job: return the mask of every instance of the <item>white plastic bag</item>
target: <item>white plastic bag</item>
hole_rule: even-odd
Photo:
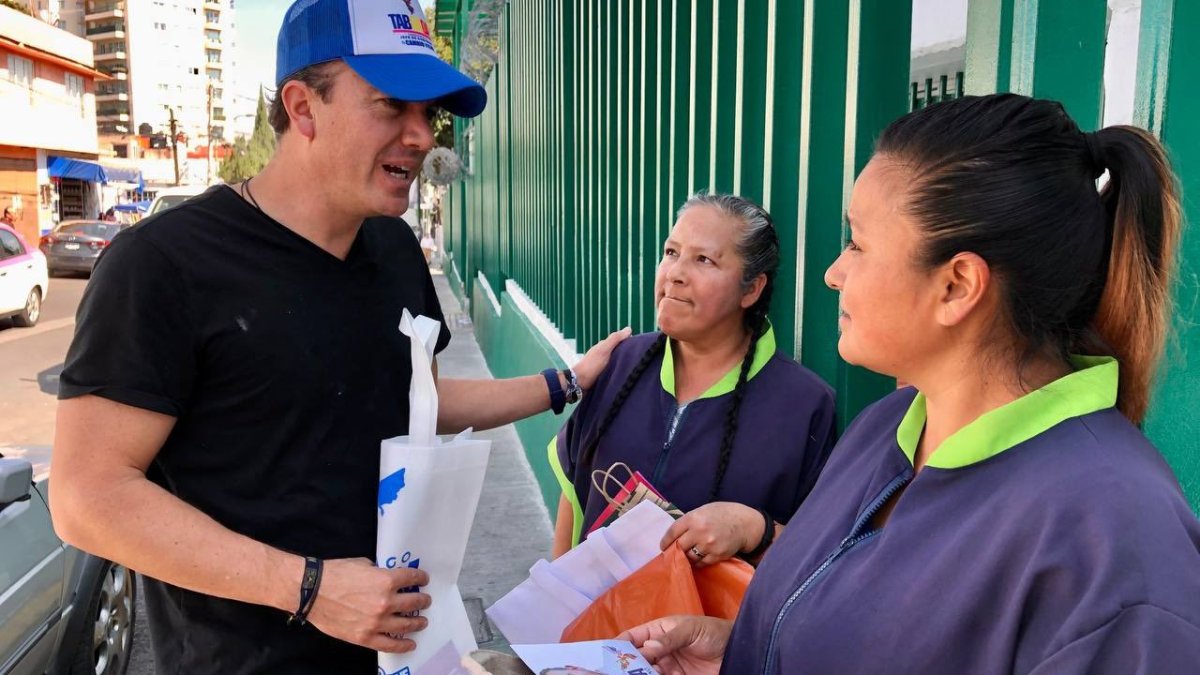
[[[432,358],[441,324],[422,315],[414,320],[405,309],[400,328],[412,341],[412,371],[409,435],[385,440],[381,444],[378,525],[376,563],[383,568],[410,567],[427,571],[431,582],[422,590],[432,597],[431,607],[421,613],[428,619],[428,628],[411,636],[418,647],[408,654],[379,653],[379,673],[386,675],[443,675],[447,672],[436,657],[450,647],[460,656],[477,648],[457,582],[487,467],[491,441],[471,439],[469,430],[447,441],[435,436],[438,402],[432,370]]]
[[[593,532],[579,545],[553,562],[540,560],[530,569],[530,577],[486,610],[487,615],[511,644],[538,644],[557,643],[564,629],[606,591],[660,554],[659,543],[673,521],[672,517],[651,502],[641,502],[608,526]]]

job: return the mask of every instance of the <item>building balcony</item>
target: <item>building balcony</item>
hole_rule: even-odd
[[[205,48],[213,50],[222,50],[223,46],[221,42],[207,39],[205,41]]]
[[[98,123],[130,122],[130,115],[126,113],[110,112],[98,113],[96,118]]]
[[[96,93],[95,97],[96,103],[111,102],[125,102],[129,101],[129,93]]]
[[[88,28],[86,32],[88,40],[95,42],[112,39],[125,39],[126,33],[123,28],[104,28],[100,29],[92,28]]]
[[[117,7],[110,7],[106,8],[96,7],[94,11],[90,10],[84,16],[86,22],[98,21],[108,19],[121,18],[125,18],[125,12],[123,8]]]
[[[123,51],[119,51],[100,53],[94,53],[94,61],[98,63],[102,62],[125,61],[127,57],[127,52]]]
[[[127,81],[128,77],[127,72],[123,71],[115,71],[117,72],[105,73],[115,80],[120,81]]]
[[[206,18],[204,25],[204,29],[209,30],[214,30],[218,31],[222,30],[222,25],[217,21],[211,21]]]
[[[220,10],[224,9],[224,4],[218,0],[204,0],[203,5],[203,9],[208,10],[220,11]]]
[[[205,64],[207,69],[212,69],[219,70],[223,69],[224,65],[221,61],[210,61]]]

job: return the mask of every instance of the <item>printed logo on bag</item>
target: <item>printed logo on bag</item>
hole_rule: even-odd
[[[413,569],[420,569],[420,558],[413,558],[411,551],[406,551],[398,560],[395,556],[387,558],[384,562],[384,567],[388,569],[394,569],[398,567],[405,567]],[[420,586],[412,586],[400,589],[399,593],[410,593],[419,592]],[[418,616],[420,611],[416,611],[409,613],[403,613],[397,614],[403,616]]]
[[[384,516],[384,507],[395,503],[398,498],[401,491],[405,486],[405,469],[402,468],[382,479],[379,484],[378,495],[378,507],[380,512],[380,516]]]
[[[411,671],[409,667],[404,667],[399,670],[391,672],[385,671],[382,667],[378,667],[378,671],[377,675],[411,675]]]

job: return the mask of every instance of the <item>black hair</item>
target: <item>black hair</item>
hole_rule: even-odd
[[[893,122],[879,138],[876,151],[912,172],[904,206],[922,230],[924,239],[917,263],[930,270],[962,252],[974,252],[988,263],[1001,293],[1004,319],[1016,341],[1021,369],[1037,354],[1066,360],[1070,353],[1116,356],[1122,362],[1118,407],[1136,423],[1146,410],[1151,379],[1165,339],[1169,285],[1179,228],[1178,190],[1162,146],[1148,131],[1118,125],[1085,135],[1059,103],[1012,94],[964,97],[918,110]],[[1096,180],[1106,169],[1110,178],[1100,192]]]
[[[336,77],[336,73],[333,67],[338,61],[326,61],[305,67],[286,77],[278,85],[269,103],[268,122],[278,137],[287,131],[290,126],[290,120],[286,109],[281,100],[280,93],[283,87],[287,82],[295,80],[303,83],[313,90],[323,102],[329,102]]]
[[[743,264],[742,286],[747,290],[760,275],[766,275],[766,283],[757,301],[743,313],[743,321],[752,338],[740,366],[739,375],[728,410],[715,479],[710,494],[710,501],[716,501],[731,459],[733,444],[737,432],[739,412],[759,340],[768,328],[768,313],[780,256],[779,243],[772,219],[765,209],[741,197],[730,195],[698,193],[687,200],[679,210],[678,216],[694,206],[709,206],[740,222],[743,228],[737,243],[737,250]],[[594,436],[581,453],[580,466],[591,466],[600,440],[615,419],[636,383],[658,355],[664,352],[668,337],[660,332],[656,339],[631,370],[605,414]]]

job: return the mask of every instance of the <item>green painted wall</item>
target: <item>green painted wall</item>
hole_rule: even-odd
[[[498,294],[501,310],[498,315],[481,284],[475,283],[471,301],[475,336],[494,376],[500,378],[525,376],[549,367],[566,367],[548,343],[517,307],[507,293]],[[548,511],[552,519],[556,513],[560,489],[548,463],[546,449],[548,443],[566,421],[566,414],[559,416],[546,412],[514,424],[525,449]]]

